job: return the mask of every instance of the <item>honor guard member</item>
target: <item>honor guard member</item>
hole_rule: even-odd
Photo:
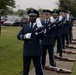
[[[70,20],[70,16],[67,11],[65,12],[66,18],[66,23],[67,29],[66,40],[65,38],[66,42],[66,47],[70,46],[69,45],[69,32]]]
[[[40,39],[44,38],[43,37],[43,33],[39,34],[35,34],[38,33],[34,30],[36,30],[37,27],[38,29],[38,26],[36,22],[36,20],[39,15],[38,11],[37,11],[33,9],[31,10],[29,10],[28,13],[30,21],[30,23],[23,26],[22,30],[18,33],[17,37],[19,40],[23,40],[24,41],[23,50],[23,75],[28,75],[31,62],[31,58],[32,59],[35,67],[36,75],[43,75],[41,63],[42,47],[41,49]]]
[[[72,29],[73,24],[74,20],[74,18],[70,11],[71,10],[67,10],[67,12],[69,15],[69,43],[71,43],[73,38]]]
[[[62,43],[61,34],[61,30],[62,18],[63,17],[59,16],[59,11],[55,10],[57,11],[53,11],[54,23],[56,26],[54,32],[54,44],[55,44],[57,40],[57,53],[59,53],[59,56],[62,57]]]
[[[50,30],[49,29],[48,25],[51,24],[49,18],[50,20],[51,11],[46,9],[47,10],[43,10],[43,14],[45,17],[44,21],[43,19],[42,21],[42,25],[43,25],[45,29],[44,33],[44,37],[42,41],[41,40],[42,46],[42,54],[43,52],[42,57],[42,61],[43,69],[44,67],[46,63],[45,64],[46,60],[46,54],[48,49],[49,57],[49,61],[51,66],[56,66],[54,59],[54,36],[52,31]]]
[[[66,15],[66,11],[63,11],[62,15],[63,17],[61,30],[62,38],[62,49],[65,49],[65,43],[66,37],[68,34],[68,28]],[[68,41],[68,36],[67,39]]]

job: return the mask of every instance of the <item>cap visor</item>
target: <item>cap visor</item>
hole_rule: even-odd
[[[38,15],[34,13],[30,13],[29,16],[32,15],[33,15],[37,16]]]

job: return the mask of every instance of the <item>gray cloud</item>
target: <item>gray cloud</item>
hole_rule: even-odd
[[[43,8],[53,10],[54,8],[58,8],[58,5],[56,3],[60,0],[15,0],[16,1],[16,5],[17,7],[16,9],[17,11],[19,7],[17,6],[19,5],[21,9],[24,9],[32,7],[36,9]]]

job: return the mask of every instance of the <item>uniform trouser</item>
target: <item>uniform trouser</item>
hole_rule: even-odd
[[[62,48],[65,49],[65,44],[66,36],[69,34],[62,34]]]
[[[72,42],[72,36],[73,38],[72,31],[72,27],[69,28],[69,34],[68,32],[69,36],[69,41]]]
[[[43,68],[44,68],[46,60],[46,55],[48,49],[49,57],[49,61],[51,66],[56,66],[56,64],[54,60],[54,46],[52,45],[42,45],[42,54],[43,52],[42,57],[42,64]]]
[[[32,59],[35,67],[36,75],[43,75],[42,69],[41,66],[42,68],[41,61],[41,57],[39,56],[23,56],[23,75],[28,75],[30,66],[31,60]]]
[[[62,41],[61,37],[55,37],[54,40],[54,45],[57,40],[57,52],[59,52],[59,56],[62,56]]]
[[[69,33],[65,34],[66,39],[65,37],[66,43],[66,45],[69,45]]]

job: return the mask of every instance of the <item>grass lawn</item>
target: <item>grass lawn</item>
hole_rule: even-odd
[[[73,71],[71,75],[76,75],[76,62],[75,62],[73,67]]]
[[[22,52],[23,46],[23,41],[19,41],[17,38],[17,35],[21,28],[22,27],[10,27],[2,26],[0,40],[0,75],[22,75],[22,62],[23,64],[22,59],[22,53],[23,51]],[[76,64],[75,62],[73,69],[73,73],[70,75],[76,75]],[[30,69],[34,66],[33,65],[32,63]]]
[[[2,26],[1,29],[0,44],[0,75],[22,75],[22,55],[23,49],[22,51],[23,47],[23,41],[19,41],[17,38],[17,35],[21,28],[22,27],[8,27],[4,26],[6,27]],[[33,66],[34,65],[31,65],[31,69]]]

